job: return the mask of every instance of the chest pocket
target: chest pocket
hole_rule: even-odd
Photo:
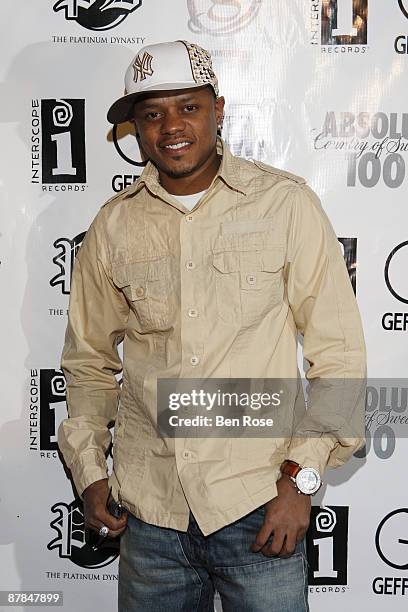
[[[135,316],[138,326],[138,331],[150,331],[166,329],[169,325],[169,309],[168,300],[170,288],[170,258],[168,255],[155,258],[113,265],[112,274],[115,285],[120,288],[126,297]]]
[[[217,310],[219,318],[226,322],[237,321],[247,325],[258,321],[267,315],[271,309],[283,300],[284,292],[284,284],[283,271],[285,258],[284,247],[280,246],[265,247],[260,243],[253,242],[246,246],[228,250],[218,250],[212,254],[212,264],[215,270],[215,279],[217,303]]]

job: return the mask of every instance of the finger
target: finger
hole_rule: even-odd
[[[273,531],[273,523],[265,519],[262,526],[257,533],[255,540],[251,546],[251,552],[258,552],[265,544]]]
[[[100,529],[105,526],[109,528],[106,538],[113,538],[119,535],[125,531],[127,524],[127,515],[121,522],[121,527],[113,529],[109,527],[106,523],[102,523],[99,521],[90,523],[89,526],[91,529],[100,535]]]
[[[280,529],[276,529],[274,532],[273,537],[271,542],[262,547],[261,551],[263,555],[268,556],[276,556],[280,553],[284,543],[285,536],[286,534],[284,530]]]
[[[125,525],[126,525],[127,521],[127,513],[125,512],[118,518],[115,517],[108,512],[104,508],[103,512],[98,513],[98,519],[112,531],[122,530]]]
[[[287,533],[281,550],[279,554],[280,557],[287,557],[291,556],[294,552],[296,545],[296,532],[291,532]]]
[[[119,519],[114,517],[101,506],[93,514],[88,517],[88,524],[93,528],[99,530],[100,527],[104,525],[108,527],[110,531],[114,532],[118,530],[123,530],[127,523],[127,514],[125,511]]]
[[[304,529],[300,529],[298,532],[297,537],[297,542],[298,542],[302,541],[305,537],[306,535],[306,531],[308,531]]]
[[[110,531],[109,530],[108,537],[110,538],[114,538],[122,534],[126,529],[126,524],[124,527],[118,530]]]

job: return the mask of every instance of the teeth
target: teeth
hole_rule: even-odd
[[[186,142],[182,142],[182,143],[172,145],[168,145],[164,148],[177,149],[178,149],[190,144],[191,143]]]

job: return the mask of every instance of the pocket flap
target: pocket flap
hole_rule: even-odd
[[[140,262],[132,262],[124,264],[116,265],[112,268],[112,273],[113,279],[116,285],[121,288],[129,285],[133,280],[147,279],[147,261],[142,261]]]
[[[271,218],[264,218],[262,219],[250,219],[226,222],[221,223],[221,227],[222,235],[231,234],[246,234],[254,232],[265,232],[271,230],[273,227]]]
[[[214,267],[221,272],[224,273],[239,271],[239,253],[234,251],[225,251],[223,252],[214,253],[212,261]]]
[[[153,281],[162,278],[166,273],[167,257],[161,257],[161,258],[137,261],[134,261],[123,264],[114,265],[112,269],[112,274],[115,284],[120,288],[145,280]]]
[[[272,249],[266,249],[261,252],[261,269],[264,271],[268,271],[275,272],[281,269],[284,265],[284,253],[283,249],[279,248]]]

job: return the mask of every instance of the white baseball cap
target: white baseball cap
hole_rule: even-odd
[[[114,124],[127,121],[130,117],[134,102],[138,96],[147,92],[154,91],[184,89],[206,85],[210,85],[218,98],[218,82],[212,68],[212,62],[210,53],[198,45],[182,40],[167,42],[149,45],[141,48],[127,69],[125,76],[125,94],[110,106],[107,115],[108,121]]]

